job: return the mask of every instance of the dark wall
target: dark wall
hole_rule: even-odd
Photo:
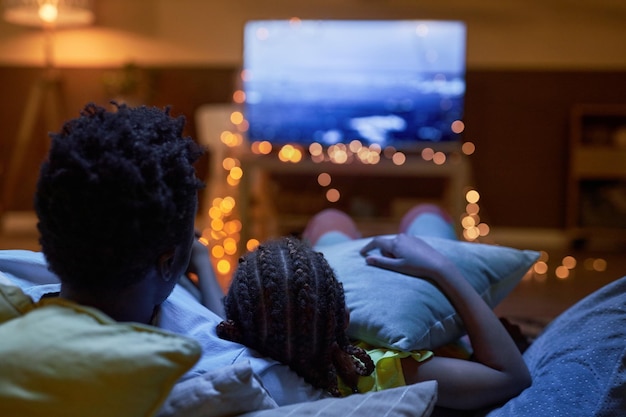
[[[466,126],[466,138],[476,143],[477,151],[472,160],[475,183],[482,196],[481,208],[485,210],[488,222],[495,226],[560,228],[565,226],[566,196],[570,124],[570,113],[572,106],[578,103],[626,103],[626,72],[521,71],[495,71],[470,71],[467,75]]]
[[[474,182],[482,197],[482,215],[494,227],[537,227],[560,228],[565,226],[565,211],[569,123],[570,108],[577,103],[626,103],[626,72],[476,70],[467,72],[466,118],[466,139],[475,143],[478,151],[471,157]],[[171,105],[173,114],[184,114],[188,119],[188,134],[195,136],[194,110],[202,104],[230,102],[238,71],[230,67],[177,68],[147,68],[126,70],[115,68],[59,69],[63,106],[62,119],[75,116],[86,102],[92,101],[107,106],[110,99],[123,95],[130,103],[146,103],[160,106]],[[6,170],[30,88],[44,73],[37,68],[0,67],[0,169]],[[28,149],[29,157],[21,164],[19,188],[5,209],[16,210],[29,210],[39,165],[47,149],[46,122],[42,110]],[[206,157],[198,166],[201,175],[207,171]]]

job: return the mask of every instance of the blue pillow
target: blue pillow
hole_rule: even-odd
[[[456,340],[464,334],[462,323],[451,304],[437,287],[425,280],[367,265],[358,251],[371,239],[359,239],[316,248],[324,255],[344,286],[346,302],[351,314],[348,332],[351,337],[373,345],[405,350],[434,349]],[[516,285],[539,257],[538,252],[493,245],[467,242],[433,237],[423,237],[424,241],[451,259],[486,302],[494,308]]]
[[[558,316],[533,343],[523,355],[533,378],[533,385],[501,407],[489,413],[488,417],[578,416],[611,417],[623,416],[626,412],[626,276],[589,295]]]

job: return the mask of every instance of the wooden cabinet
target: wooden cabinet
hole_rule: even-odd
[[[584,243],[591,239],[626,239],[626,104],[622,105],[578,105],[573,108],[571,113],[569,170],[567,226],[574,243]]]

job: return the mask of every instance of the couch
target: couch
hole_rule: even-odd
[[[0,251],[0,415],[58,416],[157,416],[164,417],[255,416],[409,416],[450,415],[451,411],[436,408],[437,386],[435,381],[378,392],[278,407],[246,364],[242,363],[211,370],[200,376],[177,383],[178,378],[197,360],[200,350],[194,340],[149,326],[114,322],[96,310],[57,300],[34,303],[18,288],[26,281],[37,284],[56,282],[56,277],[49,272],[41,253],[26,251]],[[493,409],[460,414],[484,417],[521,416],[626,416],[626,280],[624,276],[583,299],[555,319],[524,353],[534,383],[517,397]],[[386,270],[365,286],[363,277],[372,270],[356,271],[349,260],[355,249],[347,247],[343,251],[330,248],[327,257],[344,282],[346,297],[354,317],[351,331],[360,338],[407,348],[440,345],[463,335],[462,326],[451,307],[423,280],[396,276]],[[538,256],[535,252],[464,242],[445,242],[434,239],[429,243],[459,260],[458,265],[487,302],[495,306],[519,281]],[[393,291],[421,299],[411,303],[411,314],[401,310],[399,316],[377,324],[367,311],[382,284],[400,305],[403,301]],[[352,275],[343,270],[351,267]],[[418,335],[410,338],[401,335]]]

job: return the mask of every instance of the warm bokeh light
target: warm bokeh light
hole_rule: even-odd
[[[575,268],[577,264],[577,263],[576,259],[572,256],[565,256],[562,261],[563,266],[571,270]]]
[[[570,271],[566,266],[560,265],[555,270],[555,274],[557,278],[561,279],[565,279],[569,277],[570,273]]]
[[[228,221],[224,225],[224,230],[227,234],[231,235],[239,233],[241,231],[242,227],[241,221],[237,219],[236,219]]]
[[[280,150],[278,154],[279,160],[286,162],[297,163],[301,161],[303,155],[301,150],[297,147],[290,144],[288,144],[283,146]]]
[[[259,153],[262,154],[266,155],[272,152],[272,144],[268,141],[263,141],[258,144]]]
[[[231,272],[231,265],[229,261],[224,259],[222,259],[217,262],[216,268],[219,273],[225,275]]]
[[[221,245],[215,244],[211,249],[211,254],[214,258],[219,259],[223,258],[225,254],[225,250],[224,249]]]
[[[323,187],[325,187],[329,186],[332,180],[330,174],[326,173],[320,173],[318,176],[317,180],[319,185]]]
[[[392,157],[392,162],[396,165],[403,165],[406,161],[406,156],[404,153],[400,152],[396,152]]]
[[[243,122],[244,118],[243,114],[239,111],[234,111],[230,116],[230,120],[233,124],[237,125]]]
[[[240,179],[233,178],[231,175],[228,175],[226,179],[226,183],[230,186],[232,187],[236,187],[239,185],[240,181]]]
[[[224,243],[223,244],[225,253],[232,256],[236,254],[237,252],[237,243],[235,239],[231,237],[224,239]]]
[[[463,235],[465,239],[469,241],[473,241],[477,239],[480,235],[480,233],[477,227],[470,227],[472,228],[467,228],[463,230]]]
[[[236,126],[237,131],[244,133],[248,131],[249,127],[249,123],[248,121],[244,119],[242,122],[237,125]]]
[[[229,171],[234,168],[234,167],[239,166],[239,161],[234,158],[230,157],[226,157],[222,162],[222,166],[225,170]]]
[[[326,193],[326,197],[328,201],[333,203],[339,201],[340,197],[340,193],[337,189],[331,188],[333,189],[329,189]]]
[[[45,2],[39,7],[38,14],[40,18],[43,22],[49,23],[53,23],[57,20],[58,16],[58,9],[56,5],[48,2]]]
[[[242,178],[243,174],[243,170],[239,167],[236,166],[232,168],[229,173],[229,176],[235,180],[238,180]]]
[[[211,222],[211,228],[215,231],[221,231],[223,228],[224,224],[222,220],[218,218],[219,219],[213,219]]]
[[[426,161],[430,161],[433,159],[435,152],[432,148],[427,148],[424,148],[421,153],[421,157]]]
[[[210,218],[213,219],[217,219],[221,218],[222,214],[222,212],[218,207],[214,206],[210,208],[208,212]]]
[[[461,222],[463,228],[467,229],[476,226],[476,224],[475,219],[471,216],[464,216]]]
[[[463,132],[465,128],[464,122],[460,120],[455,120],[451,125],[451,129],[454,133],[459,134]]]
[[[476,203],[468,203],[466,206],[466,213],[470,215],[476,215],[478,214],[480,210],[480,206]]]
[[[445,153],[443,152],[435,152],[435,153],[433,156],[432,161],[437,165],[443,165],[446,161],[447,157]]]
[[[391,146],[388,146],[383,149],[383,153],[384,157],[388,159],[392,159],[394,155],[398,152],[395,147]]]
[[[464,155],[471,155],[475,152],[476,148],[474,143],[470,142],[464,142],[462,145],[461,149]]]
[[[245,101],[246,96],[244,91],[242,90],[236,90],[233,94],[233,101],[238,104],[243,104]]]
[[[548,265],[546,262],[542,261],[538,261],[534,264],[533,269],[533,271],[537,274],[547,274],[548,270]]]
[[[467,192],[465,197],[467,202],[470,203],[478,203],[478,202],[480,199],[480,194],[475,190],[473,189]]]
[[[329,157],[332,162],[338,164],[343,164],[347,162],[348,158],[347,147],[343,144],[338,144],[328,147],[328,153]]]
[[[363,144],[358,140],[354,140],[350,142],[349,146],[349,150],[354,153],[358,153],[363,147]]]
[[[255,239],[250,239],[246,244],[246,248],[248,251],[252,251],[256,249],[260,243],[259,240]]]
[[[226,196],[228,197],[223,198],[220,203],[219,205],[221,210],[225,213],[230,213],[234,208],[236,204],[236,203],[235,199],[231,196]]]
[[[316,142],[313,143],[309,145],[309,153],[313,156],[318,156],[323,154],[323,148],[321,144]]]
[[[606,260],[599,258],[598,258],[594,260],[592,266],[593,266],[593,270],[600,272],[601,272],[605,271],[607,267],[607,263]]]
[[[374,165],[380,162],[380,153],[374,152],[370,152],[366,160],[368,164]]]

